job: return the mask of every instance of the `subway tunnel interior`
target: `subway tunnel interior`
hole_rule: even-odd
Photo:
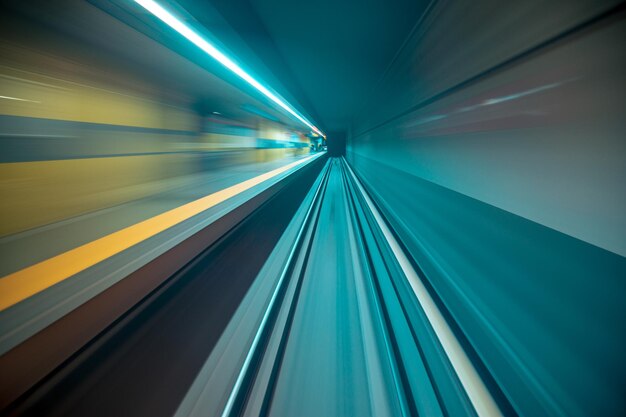
[[[626,9],[623,0],[573,0],[508,2],[456,0],[2,0],[0,8],[0,416],[283,416],[287,417],[382,416],[626,416],[626,76]]]

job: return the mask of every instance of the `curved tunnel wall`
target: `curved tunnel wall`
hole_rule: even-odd
[[[623,85],[626,79],[626,54],[620,41],[626,37],[624,10],[614,2],[455,2],[436,2],[406,41],[361,115],[355,119],[347,145],[347,157],[393,226],[432,286],[515,409],[522,415],[618,415],[626,406],[622,393],[626,364],[623,356],[625,313],[621,294],[626,293],[626,247],[625,198],[626,166],[623,162],[626,152]]]

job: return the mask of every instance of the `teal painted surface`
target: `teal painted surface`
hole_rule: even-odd
[[[618,2],[507,3],[458,1],[437,3],[404,44],[361,112],[354,118],[347,144],[348,158],[436,293],[516,412],[523,416],[626,416],[626,305],[626,192],[624,95],[619,87],[625,84],[626,53],[622,40],[626,31],[625,6],[614,7]]]
[[[359,253],[353,253],[355,231],[350,217],[348,202],[340,170],[339,161],[335,159],[332,163],[330,175],[321,208],[318,226],[312,243],[310,260],[304,272],[302,288],[270,411],[270,416],[374,416],[371,402],[370,385],[382,382],[371,380],[368,370],[368,361],[380,361],[380,357],[368,356],[363,344],[364,338],[361,325],[363,319],[359,310],[355,280],[363,279],[364,261]],[[393,385],[383,383],[378,395],[384,398],[384,415],[394,415],[388,398],[393,396]]]
[[[352,164],[444,304],[518,413],[526,416],[559,415],[567,416],[622,415],[626,407],[623,388],[626,384],[625,332],[626,326],[626,258],[620,256],[536,223],[367,158],[351,155]]]
[[[288,335],[284,356],[273,359],[280,362],[280,369],[272,395],[269,415],[276,416],[476,416],[475,412],[431,326],[362,196],[337,158],[331,158],[329,179],[323,193],[319,217],[314,229],[308,258],[303,258],[302,287],[295,299],[285,304],[297,303],[293,323],[283,331]],[[512,415],[510,406],[502,404],[503,415]],[[247,415],[257,415],[252,407]],[[262,385],[263,377],[254,382]]]

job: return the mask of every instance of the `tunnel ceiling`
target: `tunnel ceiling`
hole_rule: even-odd
[[[212,3],[280,81],[284,89],[293,95],[302,108],[326,131],[342,130],[348,127],[353,116],[360,109],[418,19],[428,5],[428,0],[347,0],[339,2],[332,0],[214,0]],[[192,1],[183,1],[188,5]]]
[[[360,110],[404,41],[429,4],[428,0],[265,0],[176,0],[182,7],[212,33],[248,68],[325,131],[336,131],[348,128],[354,115]],[[32,3],[15,1],[9,2],[34,20],[46,19],[61,31],[95,46],[95,50],[112,49],[129,65],[150,69],[151,76],[165,78],[168,86],[178,88],[182,93],[202,97],[221,92],[232,102],[241,102],[240,96],[219,79],[219,74],[209,80],[199,67],[185,63],[149,40],[118,24],[114,25],[82,1],[72,0],[61,1],[69,17],[81,15],[74,27],[65,21],[50,22],[54,18],[64,18],[64,13],[51,13],[58,3],[39,1]],[[129,7],[127,1],[89,0],[92,4],[142,33],[144,27],[135,25],[121,10]],[[165,30],[168,39],[156,39],[176,53],[181,53],[181,48],[168,40],[177,38]],[[272,111],[283,123],[299,125],[286,115]],[[182,55],[193,62],[193,56]],[[85,30],[87,26],[98,30]]]

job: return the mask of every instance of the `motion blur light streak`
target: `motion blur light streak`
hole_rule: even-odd
[[[0,99],[14,100],[19,101],[36,103],[40,103],[40,101],[31,100],[20,98],[5,96],[0,96]]]
[[[5,309],[104,260],[118,253],[182,222],[218,204],[291,169],[308,162],[317,156],[313,155],[212,194],[116,232],[109,235],[4,277],[0,278],[0,311]]]
[[[0,5],[0,416],[140,417],[626,417],[626,193],[626,93],[626,0],[506,1],[491,0],[3,0]]]
[[[139,4],[155,16],[174,29],[190,41],[230,70],[236,74],[278,105],[304,124],[309,127],[318,134],[325,137],[321,131],[302,116],[288,104],[278,97],[250,75],[220,51],[182,22],[175,17],[156,2],[152,0],[134,0]]]
[[[222,417],[228,417],[238,414],[240,410],[235,411],[236,403],[241,402],[242,396],[242,392],[245,393],[245,389],[244,385],[245,381],[250,379],[253,372],[253,363],[255,356],[259,355],[260,345],[265,337],[266,339],[271,325],[271,318],[280,303],[280,297],[284,292],[284,283],[288,278],[291,266],[295,259],[299,246],[304,235],[314,209],[314,205],[310,205],[305,215],[301,226],[295,238],[296,243],[291,248],[284,267],[280,273],[277,282],[266,309],[263,315],[258,328],[254,334],[254,338],[246,355],[243,363],[240,369],[225,406],[221,414]],[[320,182],[313,196],[314,201],[319,197],[322,182]]]
[[[476,412],[479,417],[497,417],[502,415],[497,404],[474,366],[449,326],[444,317],[422,282],[422,278],[417,274],[410,261],[400,246],[356,176],[346,162],[346,166],[367,204],[408,281],[421,305],[459,378]]]

